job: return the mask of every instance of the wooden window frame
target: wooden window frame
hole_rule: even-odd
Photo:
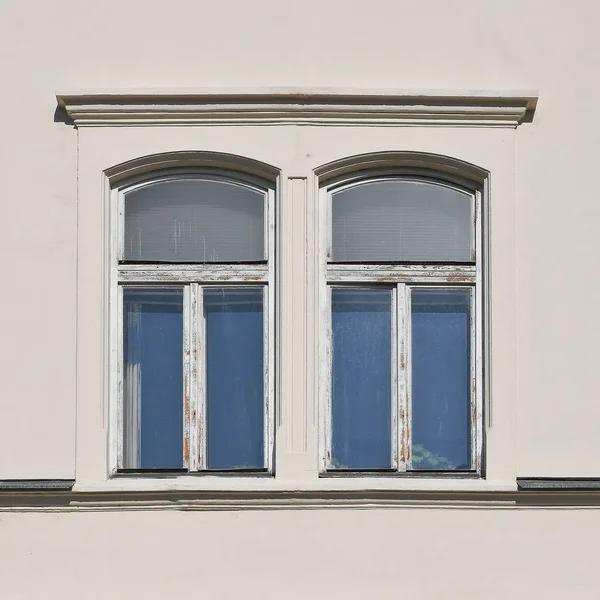
[[[396,476],[426,478],[483,478],[485,390],[484,367],[487,362],[485,337],[487,329],[484,293],[486,289],[487,261],[487,204],[483,186],[470,180],[445,173],[431,164],[431,168],[398,168],[362,170],[328,180],[319,187],[319,290],[320,355],[319,386],[319,477]],[[471,263],[371,264],[344,264],[327,262],[332,255],[332,193],[369,182],[395,178],[427,181],[448,186],[471,194],[474,203],[473,218],[474,234]],[[368,287],[392,290],[392,397],[391,424],[392,430],[391,469],[383,471],[350,471],[333,468],[331,457],[332,425],[331,409],[332,363],[331,289],[340,287]],[[471,470],[412,470],[411,427],[411,308],[410,297],[412,289],[424,288],[431,289],[471,289],[470,329],[471,341],[470,371],[471,389]]]
[[[124,366],[123,349],[123,288],[175,287],[183,289],[183,422],[183,471],[177,471],[177,475],[189,475],[272,476],[274,471],[275,403],[275,286],[276,226],[275,184],[268,180],[241,172],[216,168],[171,168],[144,174],[121,182],[110,191],[110,272],[109,309],[110,329],[109,476],[161,476],[159,471],[124,471],[123,466],[123,408],[124,404],[123,383]],[[197,179],[198,178],[230,182],[246,186],[265,195],[265,261],[260,263],[145,263],[123,262],[124,244],[124,210],[125,194],[140,187],[173,180]],[[264,411],[264,468],[249,471],[239,470],[221,471],[207,468],[206,392],[205,385],[205,320],[203,306],[203,289],[216,288],[263,288]]]

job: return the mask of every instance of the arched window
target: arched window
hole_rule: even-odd
[[[112,260],[116,331],[118,432],[116,472],[270,471],[272,467],[273,427],[274,227],[274,187],[270,181],[220,170],[180,170],[151,175],[119,187],[113,194],[113,232],[116,250]]]
[[[328,183],[322,189],[326,230],[321,261],[323,344],[323,362],[321,384],[323,402],[321,474],[363,471],[402,473],[426,472],[480,474],[482,433],[481,418],[481,323],[481,194],[475,184],[425,172],[385,172],[356,175]]]

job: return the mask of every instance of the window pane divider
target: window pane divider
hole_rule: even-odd
[[[198,464],[198,470],[206,470],[208,465],[207,454],[207,392],[206,369],[206,317],[204,307],[204,286],[197,286],[197,317],[196,326],[194,330],[197,337],[196,351],[197,371],[197,384],[196,388],[197,392],[197,442],[196,453]]]
[[[405,348],[405,366],[406,381],[405,410],[406,410],[405,421],[406,457],[406,467],[407,471],[412,470],[412,367],[412,301],[411,297],[412,287],[406,287],[405,302],[406,309],[405,316],[405,330],[404,334]]]
[[[202,288],[197,282],[184,287],[184,467],[193,473],[204,468],[206,460],[204,415],[205,409],[204,382],[204,357],[205,353],[204,334],[204,317]]]
[[[397,350],[396,368],[397,372],[397,406],[394,412],[398,421],[397,435],[396,439],[398,461],[397,468],[398,472],[406,472],[409,456],[408,429],[409,425],[408,416],[408,371],[407,348],[407,333],[410,308],[407,297],[407,288],[405,284],[401,283],[397,285],[396,294],[397,309],[396,328]]]
[[[352,282],[381,283],[390,282],[413,283],[444,283],[448,284],[475,283],[477,279],[477,268],[473,265],[389,265],[355,264],[344,265],[338,264],[328,264],[326,268],[326,275],[328,282]]]
[[[184,380],[183,391],[183,434],[184,438],[183,449],[183,468],[190,470],[191,444],[191,418],[190,420],[193,391],[191,360],[191,355],[193,346],[192,337],[190,333],[190,324],[192,320],[192,295],[190,286],[183,287],[183,376]]]
[[[265,217],[266,231],[265,251],[268,263],[263,266],[264,272],[260,281],[266,284],[263,290],[263,312],[264,338],[263,342],[265,399],[264,410],[264,465],[268,473],[274,473],[274,463],[276,424],[275,392],[276,388],[276,354],[279,350],[278,340],[276,334],[277,315],[276,261],[275,257],[277,220],[276,211],[275,193],[274,189],[269,189],[266,198],[266,213]]]
[[[232,265],[197,265],[193,264],[183,265],[126,265],[120,264],[117,269],[117,275],[119,283],[159,283],[163,284],[171,282],[185,284],[199,281],[206,282],[215,282],[227,284],[236,283],[246,283],[267,282],[269,278],[269,268],[265,265],[236,264]]]
[[[196,471],[203,469],[206,461],[205,442],[204,410],[205,406],[204,383],[204,354],[205,350],[204,333],[204,316],[202,287],[196,283],[190,284],[191,310],[190,334],[192,342],[191,356],[191,381],[192,385],[190,407],[190,460],[189,471]]]
[[[477,424],[478,420],[477,407],[477,359],[475,350],[476,346],[476,322],[474,289],[470,289],[470,343],[471,347],[470,354],[470,379],[469,383],[470,399],[471,449],[471,469],[478,470],[477,458],[478,456],[478,445]]]
[[[474,292],[474,306],[472,310],[475,320],[473,331],[473,351],[475,358],[475,388],[473,400],[475,404],[476,416],[476,436],[473,443],[476,448],[476,461],[473,465],[477,472],[482,473],[484,425],[484,418],[488,420],[488,426],[491,426],[491,390],[485,387],[489,385],[489,370],[490,364],[485,360],[489,355],[489,349],[485,348],[489,341],[489,329],[490,323],[487,317],[487,306],[484,300],[484,293],[485,285],[492,280],[488,276],[484,284],[483,269],[489,274],[490,270],[489,259],[489,251],[484,246],[483,239],[484,231],[488,231],[488,235],[484,236],[489,245],[489,232],[482,211],[483,201],[482,193],[478,191],[476,195],[475,212],[476,250],[479,254],[477,262],[477,282]]]
[[[118,398],[124,398],[124,352],[123,343],[124,339],[123,330],[123,290],[121,286],[115,286],[114,297],[116,300],[115,330],[113,332],[116,338],[115,342],[113,346],[117,355],[117,372],[116,376],[117,388],[115,392]],[[117,447],[116,456],[116,470],[124,468],[124,408],[123,401],[116,402],[116,443]]]
[[[262,288],[263,296],[263,402],[264,420],[263,453],[264,467],[270,472],[272,464],[273,440],[272,429],[274,425],[274,413],[273,397],[274,387],[272,383],[274,374],[274,363],[272,351],[274,343],[271,343],[270,337],[272,329],[271,313],[269,310],[271,306],[270,297],[273,286],[267,285]]]
[[[390,397],[391,405],[390,409],[391,421],[391,467],[396,470],[399,468],[399,450],[397,442],[400,428],[398,412],[397,408],[398,402],[399,373],[397,368],[399,352],[398,351],[399,339],[397,298],[398,300],[398,285],[391,290],[391,305],[390,309],[391,325],[390,329],[391,331],[391,366],[390,370],[391,374],[391,380]]]
[[[320,437],[320,442],[322,450],[320,457],[320,471],[324,472],[331,467],[332,435],[332,346],[332,324],[331,303],[332,287],[326,284],[325,288],[322,293],[321,302],[321,310],[324,321],[325,330],[321,336],[321,355],[325,359],[321,362],[320,373],[320,378],[326,398],[324,409],[321,413],[322,414],[321,425],[319,429]]]

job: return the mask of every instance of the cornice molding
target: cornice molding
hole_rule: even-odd
[[[58,105],[77,126],[235,125],[287,125],[380,126],[418,125],[498,127],[515,127],[525,120],[530,120],[536,107],[538,95],[533,91],[494,91],[474,90],[458,91],[436,90],[418,90],[414,91],[387,89],[374,90],[345,88],[285,88],[208,88],[186,89],[96,90],[67,90],[56,94]]]

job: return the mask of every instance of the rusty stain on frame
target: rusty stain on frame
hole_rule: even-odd
[[[409,294],[408,286],[433,285],[442,289],[470,287],[477,290],[477,294],[471,291],[471,367],[474,383],[480,369],[483,346],[481,338],[475,335],[475,325],[481,317],[481,293],[482,280],[479,247],[481,243],[480,225],[481,195],[477,187],[471,186],[473,210],[471,237],[472,242],[471,262],[459,263],[400,264],[366,263],[331,263],[330,243],[331,233],[331,188],[321,187],[320,200],[320,219],[325,221],[326,225],[321,236],[320,282],[321,290],[328,290],[334,285],[362,285],[382,283],[394,283],[407,288],[407,298]],[[397,393],[394,401],[398,408],[391,414],[398,415],[399,422],[397,429],[398,464],[396,468],[399,473],[411,470],[411,459],[412,453],[410,423],[411,419],[410,360],[410,304],[408,300],[404,309],[406,322],[401,327],[400,306],[398,301],[398,330],[396,338],[398,369]],[[327,354],[330,343],[330,331],[326,326],[327,335],[322,350],[320,382],[323,418],[320,422],[325,435],[320,436],[322,462],[321,474],[330,469],[331,418],[330,413],[330,358]],[[481,476],[482,432],[480,403],[484,402],[476,383],[470,394],[472,427],[470,431],[472,452],[471,471],[474,476]],[[329,323],[330,311],[325,301],[321,306],[321,323]],[[337,180],[330,186],[338,191],[342,184]],[[401,385],[405,385],[406,393],[402,398]],[[452,476],[452,470],[438,474]],[[350,181],[361,181],[357,178]],[[322,298],[328,294],[322,293]],[[403,343],[406,347],[401,349]]]
[[[265,195],[265,248],[267,253],[265,260],[257,263],[234,263],[230,264],[196,263],[181,264],[169,263],[130,263],[123,261],[123,205],[125,192],[154,180],[163,180],[164,175],[144,176],[124,187],[111,190],[111,298],[120,296],[122,285],[132,286],[176,284],[184,290],[183,399],[183,462],[188,471],[193,472],[206,468],[206,453],[203,447],[206,433],[204,424],[206,420],[203,379],[204,341],[202,295],[202,286],[220,285],[229,286],[251,283],[269,289],[270,302],[265,304],[268,337],[265,341],[265,352],[269,359],[265,361],[265,468],[272,471],[273,439],[274,368],[274,318],[275,198],[276,183],[236,173],[232,177],[247,180]],[[116,348],[117,357],[115,368],[118,380],[111,386],[111,407],[116,407],[110,426],[110,474],[115,474],[122,465],[122,402],[122,343],[115,333],[120,331],[122,316],[113,309],[111,313],[111,348]],[[167,178],[186,177],[182,169],[173,174],[166,174]],[[218,176],[227,177],[228,171],[218,171]]]

